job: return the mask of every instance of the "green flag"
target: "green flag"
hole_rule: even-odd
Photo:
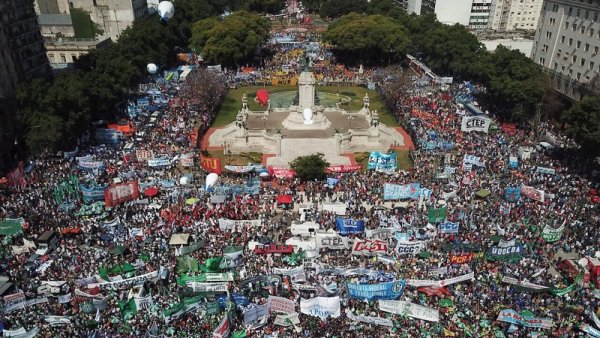
[[[198,260],[193,257],[186,255],[185,256],[181,256],[177,258],[177,268],[179,273],[192,272],[198,272],[199,270],[199,265]]]
[[[204,272],[219,272],[221,271],[220,266],[220,262],[221,264],[222,257],[212,257],[214,258],[209,258],[205,260],[204,267]]]
[[[245,338],[246,336],[246,332],[245,330],[242,330],[234,332],[233,336],[231,337],[234,338]]]
[[[442,307],[450,307],[454,306],[454,303],[452,299],[440,299],[439,301],[439,305]]]
[[[440,208],[430,208],[428,211],[428,221],[431,223],[437,223],[442,222],[446,219],[447,215],[447,207],[444,207]]]
[[[108,269],[106,267],[102,266],[98,268],[99,274],[99,276],[105,280],[109,281],[108,273]]]
[[[132,298],[128,301],[119,301],[118,303],[122,316],[126,319],[133,317],[137,311],[137,307],[134,298]]]

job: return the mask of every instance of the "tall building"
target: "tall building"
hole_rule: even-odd
[[[148,13],[147,0],[70,0],[71,7],[81,9],[89,13],[92,21],[100,26],[103,31],[105,37],[109,37],[115,42],[122,32],[132,24],[134,20],[145,17]]]
[[[457,23],[475,30],[487,29],[492,3],[493,0],[408,0],[407,7],[407,12],[410,14],[414,13],[420,15],[431,13],[435,13],[438,20],[443,23],[452,25]]]
[[[491,10],[488,28],[497,31],[531,30],[532,31],[536,29],[541,10],[543,4],[543,0],[494,0]]]
[[[19,83],[36,78],[50,76],[50,70],[44,47],[43,41],[34,8],[33,0],[1,0],[0,5],[0,172],[6,169],[12,164],[16,140],[14,121],[16,109],[14,105],[14,96]]]
[[[584,96],[599,92],[598,86],[600,70],[600,24],[598,20],[600,15],[600,0],[546,0],[542,8],[540,19],[536,31],[532,53],[532,59],[543,67],[551,76],[553,86],[559,91],[575,100],[579,100]]]
[[[70,14],[69,5],[69,0],[35,0],[35,10],[38,15],[43,14]]]

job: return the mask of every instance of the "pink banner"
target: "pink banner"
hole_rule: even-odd
[[[359,165],[342,165],[330,166],[326,168],[326,172],[329,173],[342,173],[358,171],[362,169],[362,165],[358,164]]]

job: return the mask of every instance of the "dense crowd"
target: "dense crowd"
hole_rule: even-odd
[[[381,69],[375,78],[393,113],[411,135],[417,149],[411,153],[413,168],[408,170],[331,173],[332,181],[302,182],[295,178],[265,177],[255,170],[240,173],[224,170],[215,186],[207,184],[196,146],[218,107],[192,98],[204,93],[163,83],[156,115],[144,106],[131,123],[138,132],[124,136],[115,146],[82,141],[76,153],[48,154],[35,159],[25,176],[26,184],[0,194],[0,219],[23,219],[21,232],[4,236],[2,272],[14,286],[5,293],[2,326],[6,333],[23,328],[20,337],[147,337],[167,336],[188,337],[469,337],[575,337],[591,333],[599,303],[598,285],[586,279],[578,261],[584,257],[594,257],[600,249],[597,234],[598,208],[592,201],[598,187],[573,163],[566,165],[559,147],[570,142],[542,125],[534,132],[496,123],[486,131],[461,132],[462,119],[470,115],[465,106],[474,102],[457,98],[476,97],[477,87],[468,83],[440,85],[406,70],[394,72]],[[347,284],[377,285],[402,281],[403,288],[385,292],[383,298],[413,303],[399,312],[384,310],[378,300],[351,296]],[[106,207],[104,194],[96,201],[85,201],[78,185],[108,187],[137,181],[140,197],[113,201]],[[308,209],[303,216],[343,243],[336,247],[312,246],[319,234],[292,235],[300,222],[299,206]],[[59,243],[44,255],[30,259],[35,247],[20,251],[45,231],[58,232]],[[407,185],[419,183],[417,195],[398,199],[384,199],[386,184]],[[214,202],[213,197],[228,188],[259,183],[258,193],[227,194],[224,201]],[[294,252],[259,254],[252,248],[270,244],[296,243]],[[353,243],[380,240],[385,249],[368,254],[357,254]],[[364,230],[340,237],[339,218],[364,223]],[[292,50],[281,50],[268,69],[278,70]],[[288,316],[275,313],[273,302],[294,303]],[[74,192],[55,190],[75,175]],[[500,312],[510,310],[526,319],[510,323],[516,316],[499,318]],[[553,135],[554,146],[540,146],[541,135]],[[292,195],[292,204],[286,208],[276,201],[283,195]],[[224,256],[241,249],[243,258],[227,262]],[[326,299],[322,305],[298,305],[308,299]],[[85,161],[103,164],[93,170],[81,165]],[[324,205],[340,205],[345,212],[333,212]],[[180,234],[190,235],[181,243],[172,240]],[[497,248],[514,248],[510,254],[497,253]],[[398,249],[415,245],[420,250],[409,252]],[[327,304],[339,301],[337,312]],[[181,159],[193,157],[193,166]],[[24,301],[39,300],[35,305]]]

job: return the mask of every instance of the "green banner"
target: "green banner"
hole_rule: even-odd
[[[1,221],[0,222],[0,235],[14,235],[21,232],[22,230],[22,226],[25,222],[23,218],[13,219],[8,219],[8,218]]]
[[[577,287],[580,285],[584,275],[584,271],[582,270],[575,279],[573,283],[563,288],[552,288],[550,291],[553,295],[558,296],[562,296],[572,291]]]
[[[564,231],[564,225],[563,225],[556,229],[553,228],[548,225],[546,225],[543,230],[541,235],[543,239],[547,242],[555,242],[561,239],[562,235]]]
[[[177,265],[178,273],[193,272],[198,272],[199,270],[199,264],[198,260],[190,256],[186,255],[177,258]]]
[[[445,220],[447,216],[447,207],[444,207],[440,208],[430,208],[428,211],[428,221],[431,223],[437,223],[441,222]]]

